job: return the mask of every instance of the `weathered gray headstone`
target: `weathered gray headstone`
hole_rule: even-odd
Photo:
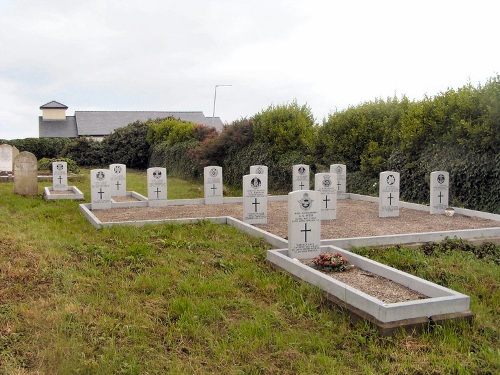
[[[222,167],[216,166],[209,166],[204,168],[204,190],[205,204],[223,204],[223,188]]]
[[[166,168],[154,167],[147,169],[148,198],[148,205],[156,207],[165,206],[167,205],[167,173]]]
[[[332,220],[336,219],[337,209],[337,174],[333,173],[317,173],[315,176],[315,190],[321,192],[321,220]]]
[[[340,199],[346,199],[347,196],[346,191],[346,165],[344,164],[334,164],[330,165],[330,173],[334,173],[337,174],[337,198]]]
[[[67,166],[67,162],[58,161],[52,163],[52,172],[53,188],[52,186],[53,191],[68,191],[68,183]]]
[[[430,176],[430,214],[445,214],[445,210],[449,204],[449,172],[443,171],[433,171]]]
[[[306,190],[304,191],[295,191],[288,194],[288,254],[290,258],[305,259],[312,258],[320,254],[321,228],[321,193],[317,191]]]
[[[122,196],[126,196],[126,164],[111,164],[109,167],[111,174],[111,192],[112,190],[111,196],[115,196],[118,197]]]
[[[309,190],[309,166],[304,164],[300,164],[298,165],[294,165],[293,168],[293,180],[292,191],[305,190]]]
[[[2,144],[1,146],[0,144],[0,172],[12,172],[13,170],[13,160],[14,162],[13,153],[13,149],[11,145],[6,144]]]
[[[264,165],[253,165],[255,166],[250,166],[250,174],[263,174],[268,175],[268,167]]]
[[[268,178],[266,174],[252,174],[243,176],[243,221],[250,224],[267,224],[268,214],[267,202],[268,184],[267,182]]]
[[[32,196],[38,194],[38,183],[37,176],[38,168],[36,156],[30,152],[24,151],[17,155],[14,161],[14,193],[21,195],[28,195]]]
[[[399,217],[399,206],[400,184],[400,173],[391,171],[381,172],[379,179],[379,217]]]
[[[110,177],[111,173],[109,169],[94,169],[90,171],[91,177],[91,210],[106,209],[111,209],[111,188]]]

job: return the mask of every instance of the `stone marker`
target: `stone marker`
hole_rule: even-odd
[[[14,161],[14,193],[22,195],[28,195],[33,196],[38,194],[38,183],[37,176],[38,168],[36,156],[30,152],[24,151],[17,155]]]
[[[268,188],[268,176],[264,174],[251,174],[243,176],[243,221],[250,224],[267,224],[268,214],[267,202]]]
[[[204,168],[204,188],[205,204],[223,204],[223,186],[222,171],[222,167],[216,166],[209,166]]]
[[[159,207],[167,205],[167,172],[166,168],[156,167],[147,169],[148,198],[148,205],[152,207]]]
[[[90,171],[91,177],[91,210],[104,209],[111,209],[111,183],[110,177],[111,173],[109,169],[94,169]]]
[[[317,173],[315,176],[315,190],[321,192],[321,220],[332,220],[336,219],[337,207],[337,179],[338,175],[334,173]]]
[[[13,155],[13,149],[11,145],[6,144],[2,144],[1,146],[0,144],[0,172],[12,172],[13,170],[13,164],[14,160]]]
[[[304,191],[295,191],[288,194],[288,254],[290,258],[305,259],[312,258],[320,254],[321,228],[321,193],[317,191],[306,190]]]
[[[293,180],[292,191],[303,190],[309,190],[309,166],[304,164],[300,164],[298,165],[294,165],[293,168]]]
[[[110,180],[111,182],[111,197],[117,196],[118,197],[122,196],[126,196],[126,164],[111,164],[109,167],[111,174]]]
[[[68,191],[68,185],[67,166],[67,162],[58,161],[52,163],[52,178],[53,182],[52,191]]]
[[[330,165],[330,173],[334,173],[337,174],[337,198],[340,199],[346,199],[347,197],[346,186],[346,165],[344,164],[334,164]]]
[[[14,146],[12,146],[12,169],[11,169],[13,172],[14,168],[14,161],[17,155],[20,153],[18,149]]]
[[[388,171],[380,173],[379,184],[379,217],[399,217],[399,205],[400,183],[400,174],[397,172]]]
[[[443,171],[433,171],[430,176],[430,214],[445,214],[445,210],[449,204],[449,172]]]
[[[250,166],[250,174],[263,174],[268,175],[268,167],[264,165],[253,165],[255,166]]]

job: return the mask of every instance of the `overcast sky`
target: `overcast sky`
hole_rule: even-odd
[[[168,0],[0,0],[0,139],[38,137],[38,118],[42,104],[55,100],[68,106],[67,115],[73,115],[75,110],[140,110],[201,111],[212,117],[215,85],[233,85],[229,87],[218,87],[215,114],[226,123],[255,114],[271,106],[295,101],[310,106],[318,123],[331,112],[376,99],[403,95],[419,100],[426,95],[433,96],[450,88],[458,88],[470,82],[475,86],[500,72],[499,24],[500,0],[422,0],[418,1],[330,0]]]

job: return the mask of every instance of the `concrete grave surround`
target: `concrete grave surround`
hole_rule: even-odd
[[[57,161],[52,163],[52,179],[53,183],[52,190],[55,191],[68,191],[68,179],[67,166],[67,162]]]
[[[346,165],[344,164],[333,164],[331,165],[330,166],[330,173],[334,173],[337,174],[337,199],[345,199],[347,198],[346,191],[347,193],[346,186]]]
[[[83,192],[79,190],[76,186],[68,186],[64,193],[60,192],[55,192],[52,187],[44,187],[44,199],[47,200],[84,200],[84,196]]]
[[[338,175],[334,173],[319,173],[315,175],[315,190],[321,192],[321,220],[335,220],[337,217],[337,179]]]
[[[443,171],[435,171],[430,174],[430,214],[445,214],[445,210],[449,204],[449,172]]]
[[[17,155],[14,161],[14,193],[21,195],[33,196],[38,194],[38,181],[37,176],[38,168],[36,156],[30,152],[24,151]]]
[[[127,195],[126,178],[126,164],[111,164],[109,167],[111,174],[110,178],[111,180],[111,197],[123,197]]]
[[[147,173],[148,199],[148,205],[154,207],[159,207],[167,205],[167,172],[166,168],[156,167],[151,167],[153,168],[148,168]]]
[[[111,209],[111,181],[110,177],[111,173],[109,169],[94,169],[90,171],[91,179],[91,204],[92,210],[105,209]]]
[[[391,171],[381,172],[379,178],[379,217],[399,217],[399,205],[400,183],[400,173]]]
[[[250,174],[265,174],[267,177],[268,173],[268,167],[264,165],[252,165],[254,166],[250,166]]]
[[[13,153],[13,149],[11,145],[6,144],[2,144],[1,146],[0,144],[0,172],[12,172],[13,170],[13,160],[14,162]]]
[[[317,256],[320,252],[321,230],[321,193],[317,191],[308,190],[304,191],[295,191],[288,194],[288,251],[291,257],[299,259],[305,259]]]
[[[308,165],[303,164],[293,165],[293,172],[292,174],[293,178],[292,191],[309,190],[309,186],[310,170]]]
[[[223,184],[222,167],[216,166],[208,166],[204,168],[204,190],[205,204],[223,204]]]
[[[243,176],[243,221],[250,224],[267,224],[268,220],[268,201],[267,197],[268,193],[268,176],[265,174],[251,174]]]

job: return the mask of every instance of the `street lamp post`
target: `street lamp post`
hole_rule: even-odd
[[[211,117],[215,117],[216,98],[217,88],[218,87],[227,86],[225,87],[231,86],[233,85],[224,84],[222,85],[215,85],[214,99],[213,112],[213,116]]]

